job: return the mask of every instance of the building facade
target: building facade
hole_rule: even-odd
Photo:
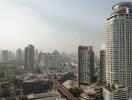
[[[100,78],[101,82],[106,82],[106,51],[105,50],[101,50],[100,53]]]
[[[115,85],[114,91],[112,88],[103,88],[103,96],[104,100],[128,100],[128,88],[125,86],[123,86]]]
[[[25,49],[25,69],[32,72],[34,71],[34,46],[32,45],[28,45]]]
[[[8,50],[2,50],[2,62],[8,62]]]
[[[91,46],[79,46],[78,49],[78,85],[84,84],[85,85],[91,84],[94,80],[94,56],[93,47]]]
[[[16,53],[12,51],[8,51],[8,61],[15,61],[16,59],[15,54]]]
[[[107,83],[112,84],[118,84],[125,85],[128,87],[129,93],[132,89],[132,43],[131,45],[132,41],[132,2],[122,2],[117,4],[112,7],[113,11],[113,12],[109,18],[107,19],[106,24],[106,28],[107,32],[106,37],[106,79]]]
[[[39,62],[39,50],[37,49],[35,49],[34,53],[34,57],[35,61],[33,62],[35,62],[35,66],[38,66]]]
[[[60,55],[58,51],[54,51],[50,56],[50,68],[51,70],[55,70],[60,68]]]
[[[39,53],[39,60],[40,66],[45,68],[49,68],[50,64],[50,54],[48,53]]]
[[[16,58],[17,64],[21,65],[23,61],[23,53],[22,49],[18,48],[16,51]]]

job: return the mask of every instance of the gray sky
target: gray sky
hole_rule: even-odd
[[[90,45],[94,46],[94,50],[97,52],[99,51],[102,43],[104,43],[105,29],[105,22],[106,18],[110,15],[112,11],[111,9],[112,5],[122,0],[0,0],[0,45],[1,49],[10,49],[14,50],[18,48],[23,48],[29,44],[33,44],[39,49],[45,52],[49,51],[50,53],[54,50],[70,52],[77,52],[77,49],[78,45]]]

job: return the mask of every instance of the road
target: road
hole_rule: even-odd
[[[69,100],[79,100],[71,94],[65,86],[59,83],[56,79],[52,78],[54,84],[56,88],[62,92],[68,99]]]

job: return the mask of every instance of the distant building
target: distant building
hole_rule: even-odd
[[[115,89],[109,88],[103,88],[103,96],[104,100],[128,100],[128,88],[125,86],[123,86],[115,85]]]
[[[54,51],[50,56],[50,68],[51,70],[55,70],[60,68],[60,55],[58,51]]]
[[[16,60],[18,64],[22,64],[23,60],[23,55],[22,48],[21,50],[20,48],[16,50]]]
[[[34,71],[34,46],[32,45],[30,45],[26,47],[25,50],[25,69],[32,72]]]
[[[2,51],[0,51],[0,62],[2,62]]]
[[[15,58],[15,53],[12,51],[8,51],[8,61],[13,61],[17,58]]]
[[[105,50],[101,50],[100,53],[100,78],[101,82],[106,82],[106,51]]]
[[[2,62],[8,62],[8,50],[2,50]]]
[[[35,62],[35,66],[37,66],[39,62],[39,53],[38,49],[35,49],[34,54],[35,52],[34,56]]]
[[[50,64],[50,54],[48,53],[39,53],[39,62],[41,67],[49,68]]]
[[[94,80],[94,56],[93,47],[91,46],[79,46],[78,49],[78,84],[80,85],[83,84],[87,84],[85,85],[91,84]]]

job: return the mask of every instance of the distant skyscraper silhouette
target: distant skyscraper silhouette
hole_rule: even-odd
[[[2,62],[8,62],[8,50],[2,50]]]
[[[21,65],[23,61],[23,55],[22,48],[21,50],[20,48],[16,50],[16,60],[19,65]]]
[[[34,71],[34,46],[30,44],[31,45],[28,45],[25,49],[25,69],[32,72]]]
[[[39,53],[39,60],[40,66],[45,68],[49,68],[50,64],[50,55],[52,54],[46,53],[41,53],[43,52]]]
[[[16,54],[12,51],[8,51],[8,61],[12,61],[16,60],[15,55]]]
[[[37,49],[36,48],[34,52],[34,56],[35,62],[34,60],[35,66],[38,66],[39,60],[39,50]]]
[[[50,53],[50,68],[51,70],[55,70],[60,68],[60,53],[59,52],[55,50],[51,55]],[[48,54],[48,56],[49,56],[49,55]]]

